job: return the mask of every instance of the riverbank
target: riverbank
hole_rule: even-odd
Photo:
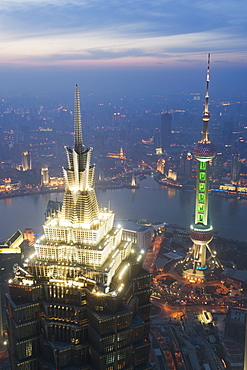
[[[176,224],[189,229],[190,225],[193,221],[193,215],[195,211],[195,196],[194,192],[181,191],[178,189],[161,186],[148,176],[147,178],[141,181],[139,190],[134,190],[125,188],[121,189],[107,189],[107,191],[96,189],[99,207],[109,207],[116,215],[116,222],[128,228],[132,227],[131,222],[121,220],[135,220],[146,219],[154,222],[158,220],[171,224]],[[32,228],[36,232],[40,233],[45,219],[44,214],[46,210],[48,201],[57,199],[57,201],[63,201],[63,189],[49,189],[43,193],[39,192],[29,195],[0,199],[0,211],[2,215],[0,229],[0,238],[3,239],[9,237],[18,229]],[[230,239],[242,241],[247,241],[247,235],[245,231],[244,223],[246,218],[247,200],[243,199],[241,200],[223,197],[209,196],[209,208],[210,222],[214,229],[218,231],[217,235]]]

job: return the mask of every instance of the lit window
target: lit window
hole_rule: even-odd
[[[200,162],[200,170],[206,170],[206,162]]]

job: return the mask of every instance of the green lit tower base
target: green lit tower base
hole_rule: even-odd
[[[135,244],[136,233],[114,226],[114,214],[107,209],[99,209],[94,187],[94,167],[90,163],[92,148],[85,148],[83,144],[78,86],[76,87],[75,110],[75,139],[74,148],[66,148],[68,167],[63,169],[65,189],[61,212],[50,216],[43,225],[43,234],[35,243],[35,253],[23,267],[15,265],[15,276],[9,283],[9,292],[6,296],[7,302],[9,349],[12,370],[112,370],[151,369],[148,360],[149,348],[150,274],[142,269],[143,251]]]
[[[210,248],[209,244],[213,238],[213,227],[209,224],[208,209],[208,194],[209,172],[209,162],[215,157],[215,150],[214,145],[208,140],[208,123],[210,118],[208,98],[209,100],[208,90],[210,78],[210,53],[208,56],[208,65],[206,79],[206,86],[205,105],[204,112],[202,117],[203,123],[202,139],[194,146],[194,155],[198,163],[196,189],[195,216],[194,224],[191,225],[190,230],[190,237],[193,243],[185,259],[184,264],[186,269],[183,274],[190,282],[199,282],[205,280],[205,271],[208,267],[210,261],[217,266],[219,266],[219,262],[216,258],[216,253]]]

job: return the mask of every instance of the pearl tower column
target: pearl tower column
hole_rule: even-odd
[[[208,63],[206,79],[206,86],[205,105],[202,119],[203,123],[202,138],[194,147],[194,156],[197,161],[197,174],[196,191],[195,214],[194,222],[190,227],[190,237],[194,245],[190,249],[185,259],[184,264],[191,267],[184,271],[184,275],[191,281],[203,281],[205,278],[204,272],[207,268],[207,261],[213,258],[215,258],[215,254],[208,245],[214,237],[212,233],[213,229],[209,223],[208,210],[208,194],[209,172],[209,162],[215,157],[215,149],[213,144],[209,141],[208,134],[208,123],[210,119],[209,108],[209,103],[208,101],[209,97],[208,90],[210,78],[210,54],[208,54]],[[207,260],[207,250],[209,251],[210,255]]]

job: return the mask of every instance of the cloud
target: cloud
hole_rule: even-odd
[[[122,0],[110,0],[106,2],[102,0],[40,0],[11,0],[0,4],[0,49],[2,53],[1,63],[38,63],[52,64],[68,60],[73,61],[101,60],[127,58],[140,62],[140,58],[152,58],[156,64],[171,60],[190,60],[194,57],[201,59],[203,54],[213,50],[219,60],[223,59],[223,55],[235,63],[239,57],[241,64],[246,56],[245,52],[246,36],[246,23],[245,16],[247,8],[246,0],[239,0],[237,5],[232,1],[176,0]]]

